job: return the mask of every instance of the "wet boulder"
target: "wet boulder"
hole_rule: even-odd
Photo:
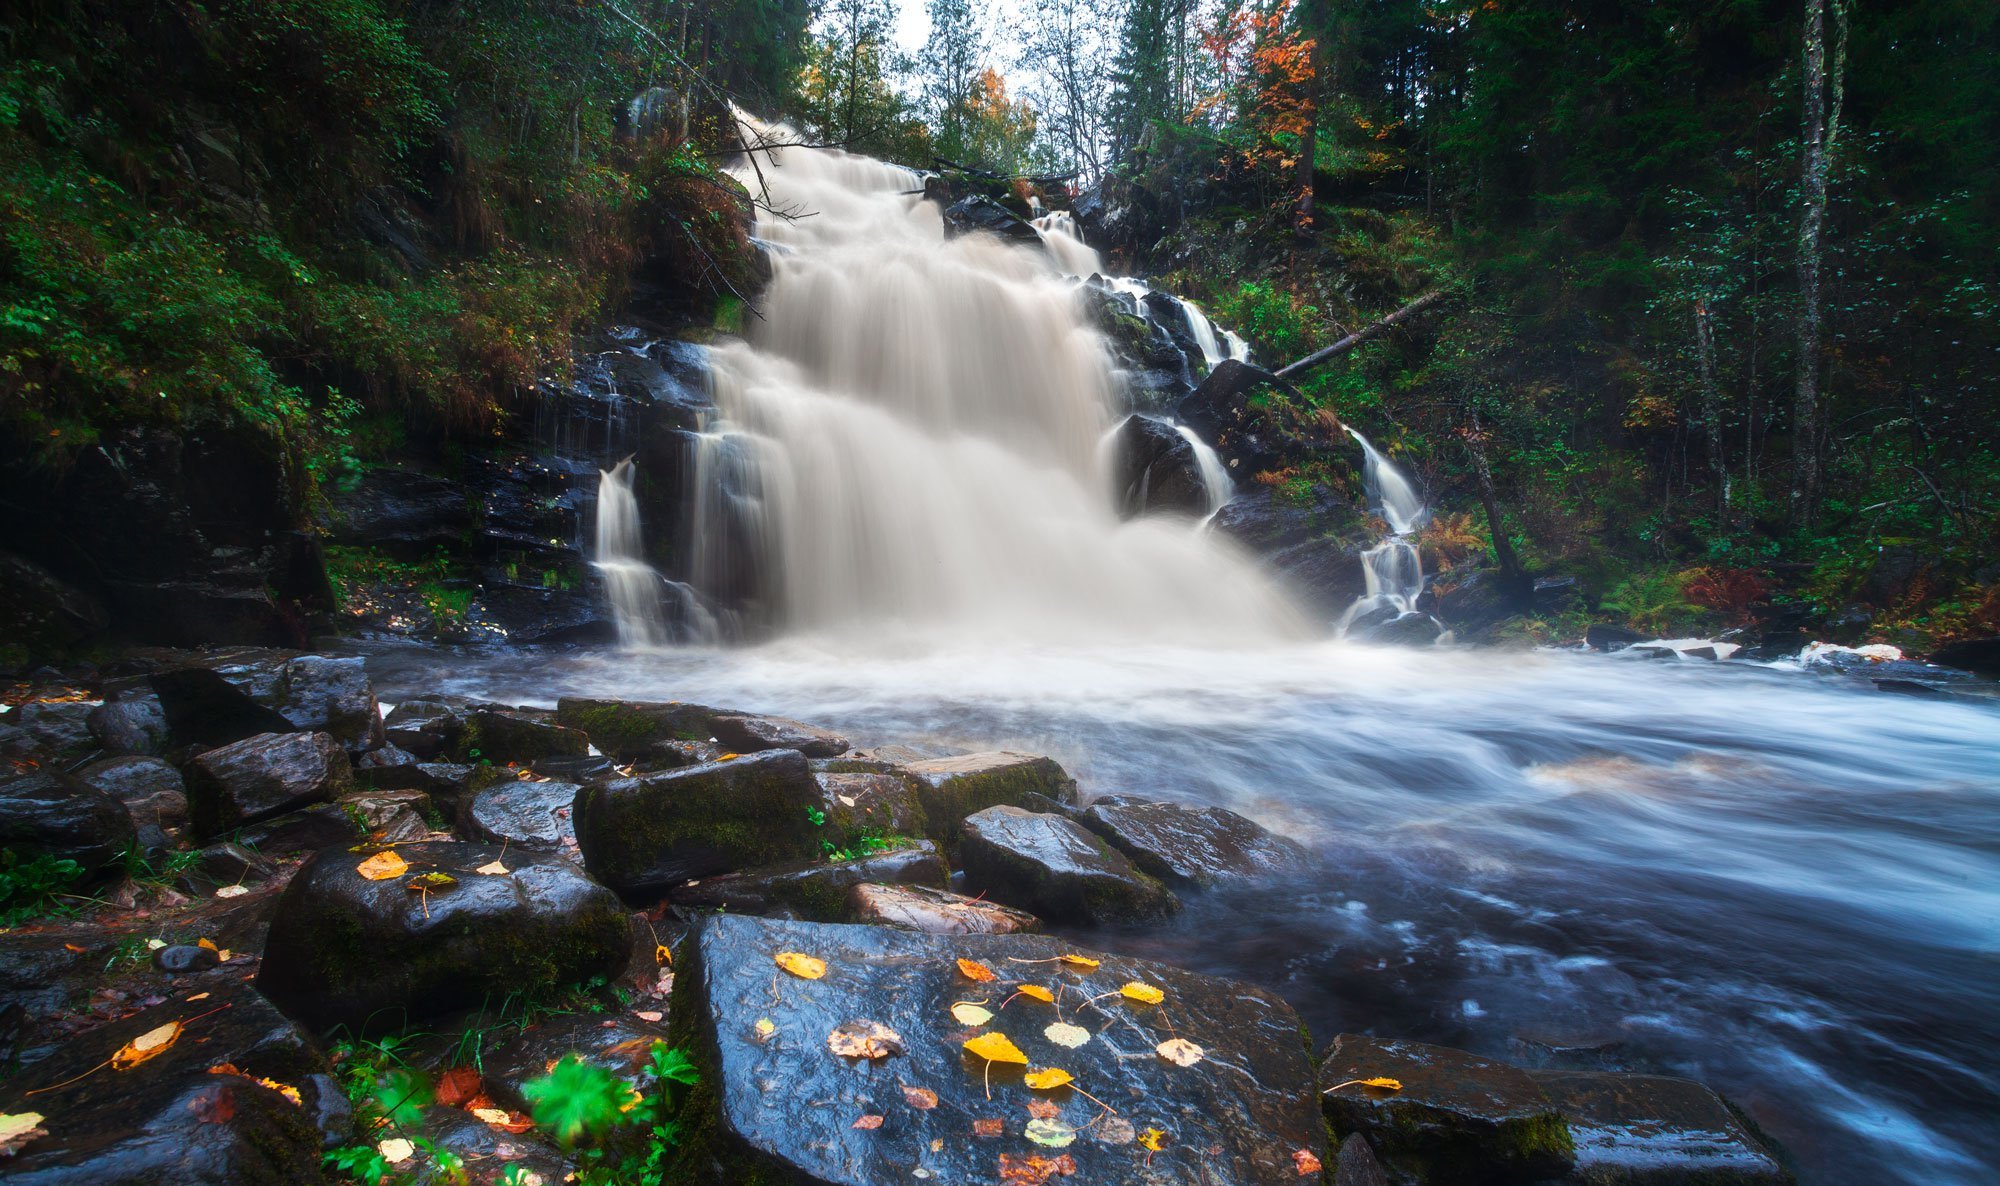
[[[80,701],[30,701],[20,705],[6,715],[6,721],[27,733],[36,747],[48,753],[69,755],[86,753],[97,746],[88,723],[97,705]]]
[[[822,793],[819,808],[825,816],[828,839],[837,847],[847,847],[870,836],[919,835],[926,831],[926,819],[915,788],[909,780],[896,774],[865,772],[819,772],[814,777]]]
[[[559,700],[555,719],[563,726],[582,731],[601,752],[622,759],[645,758],[657,743],[677,741],[704,742],[712,738],[711,711],[704,706],[674,702],[639,702],[566,697]]]
[[[995,806],[966,818],[960,856],[968,887],[1054,922],[1088,925],[1142,921],[1166,916],[1179,909],[1179,900],[1155,879],[1136,869],[1128,859],[1090,831],[1062,816],[1034,813],[1008,806]]]
[[[395,853],[408,867],[377,880],[362,873],[363,864],[380,853],[337,847],[320,851],[295,875],[275,908],[257,986],[290,1013],[316,1026],[389,1026],[619,971],[630,952],[629,919],[615,896],[561,858],[483,845],[427,841],[380,850]],[[479,872],[497,861],[507,872]]]
[[[35,562],[9,552],[0,552],[0,630],[13,644],[35,653],[47,653],[73,645],[103,630],[111,621],[103,605],[92,595],[67,583]]]
[[[1195,447],[1170,424],[1154,417],[1134,414],[1119,425],[1111,440],[1114,491],[1120,516],[1127,519],[1151,513],[1206,514],[1209,508],[1208,493]]]
[[[290,720],[254,695],[259,685],[252,670],[232,671],[238,678],[232,679],[214,667],[192,666],[154,673],[148,679],[160,702],[173,742],[182,745],[222,746],[258,734],[289,732],[295,728]],[[276,685],[266,672],[262,685],[267,692]]]
[[[1613,652],[1647,641],[1651,636],[1610,623],[1593,623],[1586,628],[1585,640],[1590,649],[1601,652]]]
[[[705,919],[683,949],[669,1029],[703,1070],[687,1106],[688,1155],[704,1181],[881,1184],[910,1181],[913,1173],[936,1182],[1055,1181],[1243,1186],[1298,1180],[1301,1161],[1324,1161],[1326,1150],[1296,1013],[1269,992],[1147,961],[1103,954],[1093,970],[1055,962],[1073,945],[1034,935],[935,936],[891,928],[811,924],[721,915]],[[1066,1029],[1049,1036],[1057,1008],[1022,996],[979,1027],[965,1027],[950,1012],[953,1002],[1008,994],[1022,975],[1055,994]],[[830,1053],[829,1036],[838,1028],[872,1025],[889,1031],[874,1060]],[[1029,1063],[988,1062],[964,1049],[966,1040],[1003,1035]],[[820,979],[800,979],[773,965],[780,952],[809,954],[827,965]],[[1029,1068],[1063,1068],[1077,1087],[1030,1088],[1023,1079]],[[959,969],[963,959],[998,972],[999,983],[974,984]],[[1159,989],[1162,1001],[1151,1005],[1117,994],[1132,982]],[[1091,998],[1107,1001],[1071,1026],[1072,1011]],[[1086,1090],[1118,1112],[1110,1116],[1075,1088]]]
[[[629,897],[656,894],[687,881],[733,871],[814,858],[820,853],[820,830],[808,809],[815,811],[820,792],[805,758],[795,750],[772,750],[716,762],[586,785],[576,798],[574,825],[581,854],[592,875]]]
[[[169,737],[164,711],[157,695],[147,691],[125,695],[97,706],[88,715],[86,723],[99,748],[111,754],[126,755],[158,755],[166,749]]]
[[[1040,920],[1029,913],[986,900],[973,898],[930,886],[865,883],[854,886],[849,892],[849,918],[858,923],[892,926],[930,934],[949,935],[1033,933],[1041,929]]]
[[[829,730],[785,718],[740,714],[714,714],[709,723],[715,740],[731,751],[746,753],[774,749],[790,749],[799,751],[809,758],[830,758],[845,752],[849,747],[847,739]]]
[[[461,814],[461,831],[477,840],[507,844],[531,851],[556,852],[575,844],[572,810],[580,788],[578,784],[555,781],[540,782],[512,779],[498,782],[473,794]]]
[[[678,905],[719,909],[742,914],[780,914],[822,922],[846,921],[850,916],[850,890],[865,883],[895,883],[943,889],[950,871],[931,843],[919,840],[899,849],[831,861],[812,860],[695,881],[672,889],[671,898]]]
[[[1302,868],[1308,859],[1303,847],[1234,812],[1215,806],[1199,807],[1116,795],[1100,797],[1078,814],[1078,820],[1129,858],[1140,870],[1173,886],[1207,887],[1223,881],[1267,877]]]
[[[281,857],[313,852],[330,846],[352,844],[364,838],[356,819],[341,806],[330,802],[321,802],[234,831],[242,844],[268,856]]]
[[[1265,370],[1237,359],[1221,360],[1197,388],[1180,401],[1175,410],[1176,419],[1189,426],[1214,448],[1230,474],[1240,480],[1264,471],[1282,469],[1306,459],[1337,453],[1344,445],[1337,422],[1289,413],[1286,402],[1259,397],[1270,391],[1291,392],[1290,384]]]
[[[1347,637],[1354,641],[1386,646],[1431,647],[1443,635],[1444,627],[1436,619],[1425,613],[1412,611],[1393,613],[1362,628],[1357,624],[1349,630]]]
[[[189,808],[184,779],[178,769],[158,757],[128,756],[108,759],[88,765],[77,772],[76,779],[122,802],[140,831],[151,829],[158,834],[155,843],[164,843],[167,833],[187,825]]]
[[[348,755],[335,739],[325,733],[269,733],[257,735],[202,753],[187,766],[187,788],[192,822],[201,836],[213,836],[315,803],[329,801],[348,789],[353,778]]]
[[[379,748],[367,751],[354,760],[354,770],[357,781],[366,786],[380,790],[425,789],[429,780],[420,768],[422,764],[415,755],[393,744],[384,744]]]
[[[551,1016],[483,1055],[481,1065],[483,1086],[498,1106],[522,1112],[533,1110],[523,1091],[524,1084],[547,1075],[551,1065],[572,1054],[588,1064],[611,1072],[649,1091],[654,1081],[648,1069],[653,1043],[667,1039],[664,1027],[627,1014],[572,1013]]]
[[[1063,805],[1076,802],[1076,785],[1057,762],[1045,756],[1008,751],[993,751],[908,762],[901,767],[902,772],[916,779],[918,796],[933,836],[949,847],[956,844],[961,821],[980,810],[997,805],[1019,805],[1025,796],[1035,792]]]
[[[373,688],[362,659],[304,655],[285,663],[279,685],[272,697],[280,714],[298,731],[328,733],[356,755],[384,744],[384,727]]]
[[[456,744],[454,756],[501,765],[512,763],[526,765],[545,758],[587,755],[591,743],[583,732],[565,727],[539,714],[482,709],[473,712],[467,717],[464,731]]]
[[[432,475],[387,469],[369,470],[351,489],[336,491],[329,500],[329,538],[333,543],[374,547],[407,559],[427,558],[438,546],[456,547],[474,524],[464,487]]]
[[[35,772],[0,782],[0,848],[25,861],[41,856],[77,862],[87,882],[98,880],[97,874],[112,869],[137,842],[134,822],[124,803],[91,786],[50,773]]]
[[[2000,680],[2000,636],[1954,642],[1941,647],[1930,656],[1930,662],[1942,666],[1960,669]]]
[[[4,1164],[6,1181],[44,1186],[115,1186],[150,1182],[180,1186],[273,1186],[321,1182],[322,1135],[312,1122],[322,1090],[335,1090],[315,1042],[255,991],[240,984],[217,984],[202,1001],[170,1001],[72,1039],[0,1086],[0,1113],[41,1112],[48,1135],[30,1139]],[[144,1036],[158,1042],[160,1028],[178,1026],[152,1056],[124,1069],[92,1069]],[[261,1079],[299,1092],[296,1103]]]
[[[349,816],[359,834],[369,841],[384,844],[402,843],[426,838],[431,831],[429,817],[435,810],[425,793],[415,790],[377,790],[348,795],[338,801],[337,806]]]
[[[218,887],[260,884],[271,880],[279,874],[274,863],[256,851],[234,842],[218,842],[199,851],[192,867],[178,880],[182,890],[198,896],[211,896]]]
[[[992,198],[976,194],[961,199],[947,208],[943,215],[946,237],[951,238],[977,232],[992,234],[1007,242],[1025,245],[1042,246],[1041,234],[1030,223]]]
[[[1678,1186],[1698,1182],[1705,1186],[1783,1186],[1793,1179],[1716,1092],[1696,1082],[1665,1076],[1574,1071],[1529,1072],[1566,1121],[1575,1146],[1575,1167],[1564,1181],[1579,1186]]]
[[[1517,1068],[1460,1051],[1416,1042],[1343,1034],[1323,1052],[1319,1073],[1327,1122],[1336,1138],[1361,1133],[1393,1179],[1438,1186],[1505,1186],[1561,1178],[1576,1161],[1574,1143],[1563,1116],[1531,1075]],[[1399,1080],[1400,1091],[1369,1087],[1358,1081],[1380,1077]]]

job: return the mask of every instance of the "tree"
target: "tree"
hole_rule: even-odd
[[[1032,108],[1024,102],[1010,98],[1000,75],[989,67],[981,72],[966,104],[965,145],[968,156],[981,165],[999,173],[1020,173],[1029,167],[1036,129],[1036,117]]]
[[[1124,22],[1120,45],[1112,73],[1112,87],[1107,106],[1109,157],[1113,162],[1127,161],[1137,149],[1148,125],[1154,120],[1179,118],[1174,102],[1172,19],[1176,7],[1173,0],[1131,0]]]
[[[1833,99],[1829,115],[1827,97],[1829,78],[1825,40],[1825,17],[1828,0],[1807,0],[1803,27],[1804,89],[1801,171],[1801,211],[1797,258],[1799,298],[1795,392],[1792,427],[1793,441],[1792,507],[1795,518],[1809,521],[1814,516],[1820,493],[1821,468],[1820,393],[1822,358],[1822,305],[1821,276],[1824,226],[1827,214],[1829,166],[1838,136],[1846,50],[1847,22],[1845,0],[1832,0],[1837,30],[1831,84]]]
[[[1039,132],[1057,166],[1078,171],[1086,183],[1096,181],[1103,169],[1114,44],[1108,30],[1115,26],[1115,0],[1037,0],[1031,14],[1016,30],[1015,41],[1022,47],[1018,65],[1029,79],[1025,94],[1037,113]]]
[[[931,25],[931,38],[921,57],[925,98],[934,130],[937,153],[955,160],[967,155],[969,111],[975,88],[980,82],[982,48],[969,0],[929,0],[928,9]]]

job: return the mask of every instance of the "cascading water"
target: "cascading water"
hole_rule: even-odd
[[[1428,510],[1413,484],[1359,432],[1348,426],[1346,430],[1360,445],[1364,453],[1364,484],[1371,506],[1389,526],[1391,535],[1361,556],[1366,590],[1344,614],[1338,629],[1344,634],[1361,622],[1377,623],[1417,612],[1414,606],[1424,584],[1420,553],[1411,539],[1428,517]]]
[[[644,558],[639,506],[633,487],[634,465],[629,457],[600,473],[592,565],[604,581],[622,644],[629,646],[657,645],[667,640],[660,575]]]
[[[698,496],[732,515],[730,570],[754,569],[764,626],[787,631],[904,630],[1049,641],[1186,637],[1269,641],[1303,633],[1302,617],[1263,573],[1223,543],[1180,522],[1120,521],[1100,493],[1106,485],[1095,445],[1115,415],[1116,391],[1104,342],[1081,318],[1073,286],[1051,257],[977,234],[946,240],[938,208],[911,195],[920,178],[910,171],[837,151],[766,148],[738,176],[773,207],[808,217],[759,213],[757,237],[782,245],[747,341],[717,347],[710,354],[717,416],[697,463]],[[704,590],[724,574],[696,566]],[[753,137],[773,131],[746,120]]]

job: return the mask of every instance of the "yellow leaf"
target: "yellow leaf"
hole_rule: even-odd
[[[144,1063],[164,1052],[173,1045],[182,1032],[183,1026],[176,1021],[151,1029],[128,1043],[113,1054],[111,1064],[115,1070],[126,1070]]]
[[[259,1078],[255,1080],[261,1085],[277,1092],[295,1106],[302,1106],[302,1097],[298,1088],[278,1082],[268,1078]]]
[[[1032,1141],[1048,1147],[1061,1147],[1069,1145],[1074,1141],[1076,1133],[1075,1129],[1058,1121],[1049,1119],[1035,1119],[1028,1122],[1023,1134]]]
[[[778,952],[773,958],[778,966],[795,976],[810,980],[818,980],[826,974],[827,966],[824,961],[816,957],[796,952]]]
[[[197,940],[196,946],[205,949],[212,951],[217,951],[217,946],[212,939],[202,938]]]
[[[720,761],[727,761],[739,758],[741,755],[734,753],[723,753],[715,760]]]
[[[49,1134],[40,1126],[45,1116],[31,1111],[19,1114],[0,1114],[0,1157],[10,1156],[22,1146],[35,1139]]]
[[[384,1160],[393,1165],[410,1160],[416,1152],[416,1147],[410,1140],[399,1138],[389,1138],[380,1142],[376,1148]]]
[[[1185,1039],[1175,1038],[1159,1043],[1156,1050],[1160,1057],[1181,1067],[1189,1067],[1201,1061],[1206,1053],[1202,1047]]]
[[[754,1029],[760,1040],[769,1038],[775,1031],[776,1027],[774,1022],[767,1018],[760,1018],[755,1024]]]
[[[961,1024],[975,1027],[984,1025],[991,1020],[994,1015],[991,1011],[970,1002],[957,1002],[951,1008],[952,1016]]]
[[[1060,961],[1066,964],[1087,969],[1097,969],[1102,961],[1074,953],[1059,955]]]
[[[1163,1131],[1156,1128],[1147,1128],[1138,1135],[1138,1142],[1151,1152],[1158,1152],[1162,1150],[1167,1142],[1167,1134]]]
[[[1047,1090],[1073,1083],[1073,1077],[1068,1071],[1057,1068],[1049,1068],[1041,1070],[1028,1072],[1024,1077],[1024,1081],[1029,1088],[1039,1090]]]
[[[1044,1032],[1045,1037],[1054,1044],[1067,1048],[1077,1048],[1087,1043],[1091,1037],[1090,1031],[1074,1024],[1058,1022],[1045,1027]]]
[[[499,859],[495,860],[476,868],[475,872],[483,875],[496,876],[509,874],[511,870]]]
[[[1047,988],[1030,984],[1020,984],[1016,991],[1021,994],[1046,1003],[1053,1003],[1055,997]]]
[[[673,961],[671,948],[664,944],[656,944],[655,957],[657,965],[671,966]]]
[[[978,962],[960,958],[956,962],[961,973],[970,979],[979,982],[987,982],[995,979],[996,975],[990,968]]]
[[[509,1115],[504,1109],[494,1108],[475,1108],[470,1110],[474,1117],[490,1125],[503,1126],[509,1124],[511,1119]]]
[[[401,876],[409,867],[406,861],[392,850],[384,850],[364,860],[357,865],[357,872],[367,880],[385,880]]]
[[[1164,992],[1160,988],[1134,981],[1124,984],[1120,991],[1124,997],[1147,1004],[1160,1004],[1164,998]]]
[[[963,1046],[967,1051],[991,1062],[1002,1062],[1027,1066],[1029,1059],[1005,1035],[997,1032],[988,1032],[966,1041]]]

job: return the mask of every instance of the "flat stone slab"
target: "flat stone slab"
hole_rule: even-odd
[[[854,922],[894,926],[930,934],[947,935],[1033,933],[1041,930],[1041,921],[1032,914],[996,903],[926,886],[866,883],[854,886],[849,895],[850,916]]]
[[[713,1182],[775,1181],[862,1186],[914,1183],[1096,1182],[1230,1186],[1298,1181],[1301,1161],[1326,1161],[1325,1139],[1297,1014],[1266,991],[1144,960],[1082,952],[1055,938],[1027,935],[942,937],[883,927],[815,924],[720,915],[706,919],[682,949],[669,1031],[703,1070],[684,1117],[690,1165],[714,1167]],[[842,1057],[828,1046],[835,1027],[873,1022],[893,1033],[880,1059]],[[965,1050],[967,1040],[1004,1034],[1029,1064],[989,1063]],[[781,952],[801,953],[826,963],[822,978],[802,979],[773,962]],[[1070,1073],[1074,1085],[1030,1088],[1023,1073],[1054,1068]],[[954,1017],[954,1003],[982,1000],[991,1019]],[[1127,983],[1160,990],[1157,1004],[1119,995]],[[1176,1046],[1177,1063],[1155,1049],[1175,1038],[1199,1047],[1199,1058]],[[977,962],[997,978],[978,983],[959,968],[958,959]],[[1022,983],[1050,990],[1053,1004],[1015,992]],[[1095,967],[1059,962],[1066,953],[1099,962]]]
[[[511,779],[487,787],[475,793],[461,811],[461,827],[472,839],[511,845],[537,851],[559,851],[574,843],[573,806],[580,787],[575,783],[556,781],[539,782]]]
[[[1063,816],[1026,811],[1012,806],[993,806],[966,819],[960,853],[968,887],[1052,921],[1088,924],[1131,922],[1163,917],[1179,910],[1179,900],[1155,879],[1143,873],[1097,835]]]
[[[1075,818],[1127,856],[1139,869],[1174,886],[1209,887],[1221,882],[1272,876],[1304,869],[1308,859],[1304,848],[1237,813],[1215,806],[1196,806],[1122,796],[1105,796],[1091,803]]]
[[[941,891],[949,879],[950,870],[929,840],[919,840],[901,848],[836,861],[811,860],[694,881],[672,889],[669,896],[675,904],[749,914],[783,914],[819,922],[851,922],[850,890],[870,882],[936,887]]]
[[[1529,1073],[1567,1121],[1576,1147],[1576,1166],[1566,1181],[1593,1186],[1773,1186],[1793,1179],[1715,1092],[1697,1082],[1673,1077],[1593,1072],[1542,1071]]]
[[[730,749],[739,752],[752,752],[770,749],[795,749],[811,758],[830,758],[843,753],[850,747],[847,739],[832,731],[790,719],[746,714],[716,714],[711,719],[711,729],[716,740]]]
[[[188,765],[186,790],[193,827],[204,837],[220,835],[242,825],[260,822],[311,804],[336,798],[352,786],[351,761],[336,739],[327,733],[261,733],[203,753]]]
[[[918,781],[918,793],[934,835],[950,844],[955,844],[959,820],[995,805],[1022,806],[1024,795],[1041,794],[1060,804],[1076,803],[1076,785],[1057,762],[1045,756],[1009,751],[991,751],[904,763],[900,769]]]

